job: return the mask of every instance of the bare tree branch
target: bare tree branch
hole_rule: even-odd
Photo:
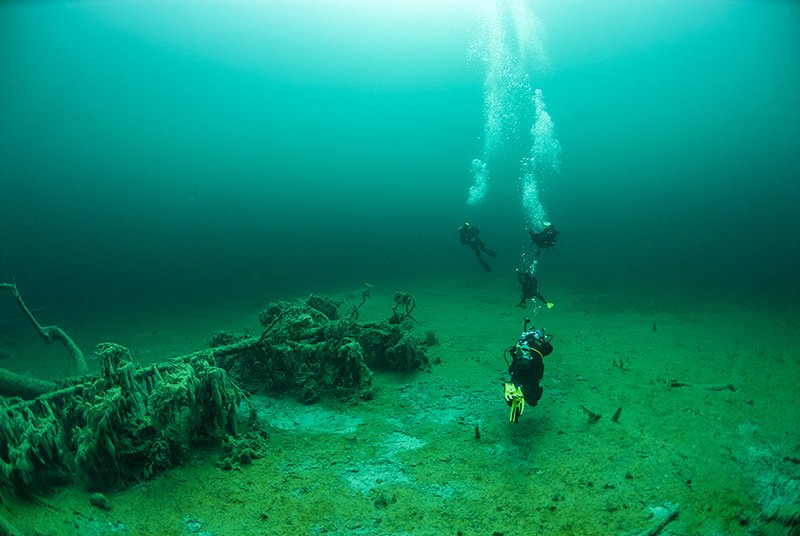
[[[83,375],[88,372],[88,368],[83,353],[70,337],[58,326],[42,326],[35,318],[24,302],[18,290],[15,282],[10,283],[0,283],[0,289],[7,289],[11,290],[21,309],[31,324],[46,344],[51,344],[54,342],[60,342],[67,350],[73,358],[75,362],[78,375]]]

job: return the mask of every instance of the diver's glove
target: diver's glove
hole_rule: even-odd
[[[554,303],[552,302],[547,302],[546,306],[548,309],[552,309],[554,305]]]

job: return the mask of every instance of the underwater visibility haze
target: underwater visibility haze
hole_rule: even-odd
[[[0,534],[415,534],[698,534],[796,534],[800,525],[800,335],[797,303],[800,291],[800,4],[791,1],[719,0],[391,0],[69,1],[0,2],[0,392]],[[31,329],[15,299],[16,289],[45,328]],[[16,387],[37,382],[41,401],[20,401]],[[56,327],[71,335],[74,345],[43,345]],[[35,490],[36,500],[14,500],[18,491]]]
[[[0,275],[16,278],[25,292],[69,299],[176,299],[209,292],[267,294],[281,288],[301,291],[392,275],[466,273],[474,268],[455,231],[465,220],[479,226],[495,248],[506,272],[522,267],[528,228],[546,216],[563,232],[557,254],[548,258],[547,277],[614,285],[720,287],[734,294],[797,296],[798,224],[798,7],[792,2],[487,2],[301,2],[5,2],[0,8],[0,160],[3,196]],[[546,112],[558,166],[527,175],[523,165],[544,138],[530,135],[539,109]],[[475,162],[488,166],[486,183],[476,182]]]

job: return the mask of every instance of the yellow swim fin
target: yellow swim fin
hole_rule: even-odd
[[[524,411],[525,403],[522,391],[520,387],[512,383],[505,383],[505,401],[511,406],[510,421],[516,423],[518,419]]]

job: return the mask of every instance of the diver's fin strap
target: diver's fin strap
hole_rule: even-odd
[[[520,397],[514,399],[511,406],[510,417],[510,421],[516,423],[519,417],[523,413],[525,406],[524,398]]]

